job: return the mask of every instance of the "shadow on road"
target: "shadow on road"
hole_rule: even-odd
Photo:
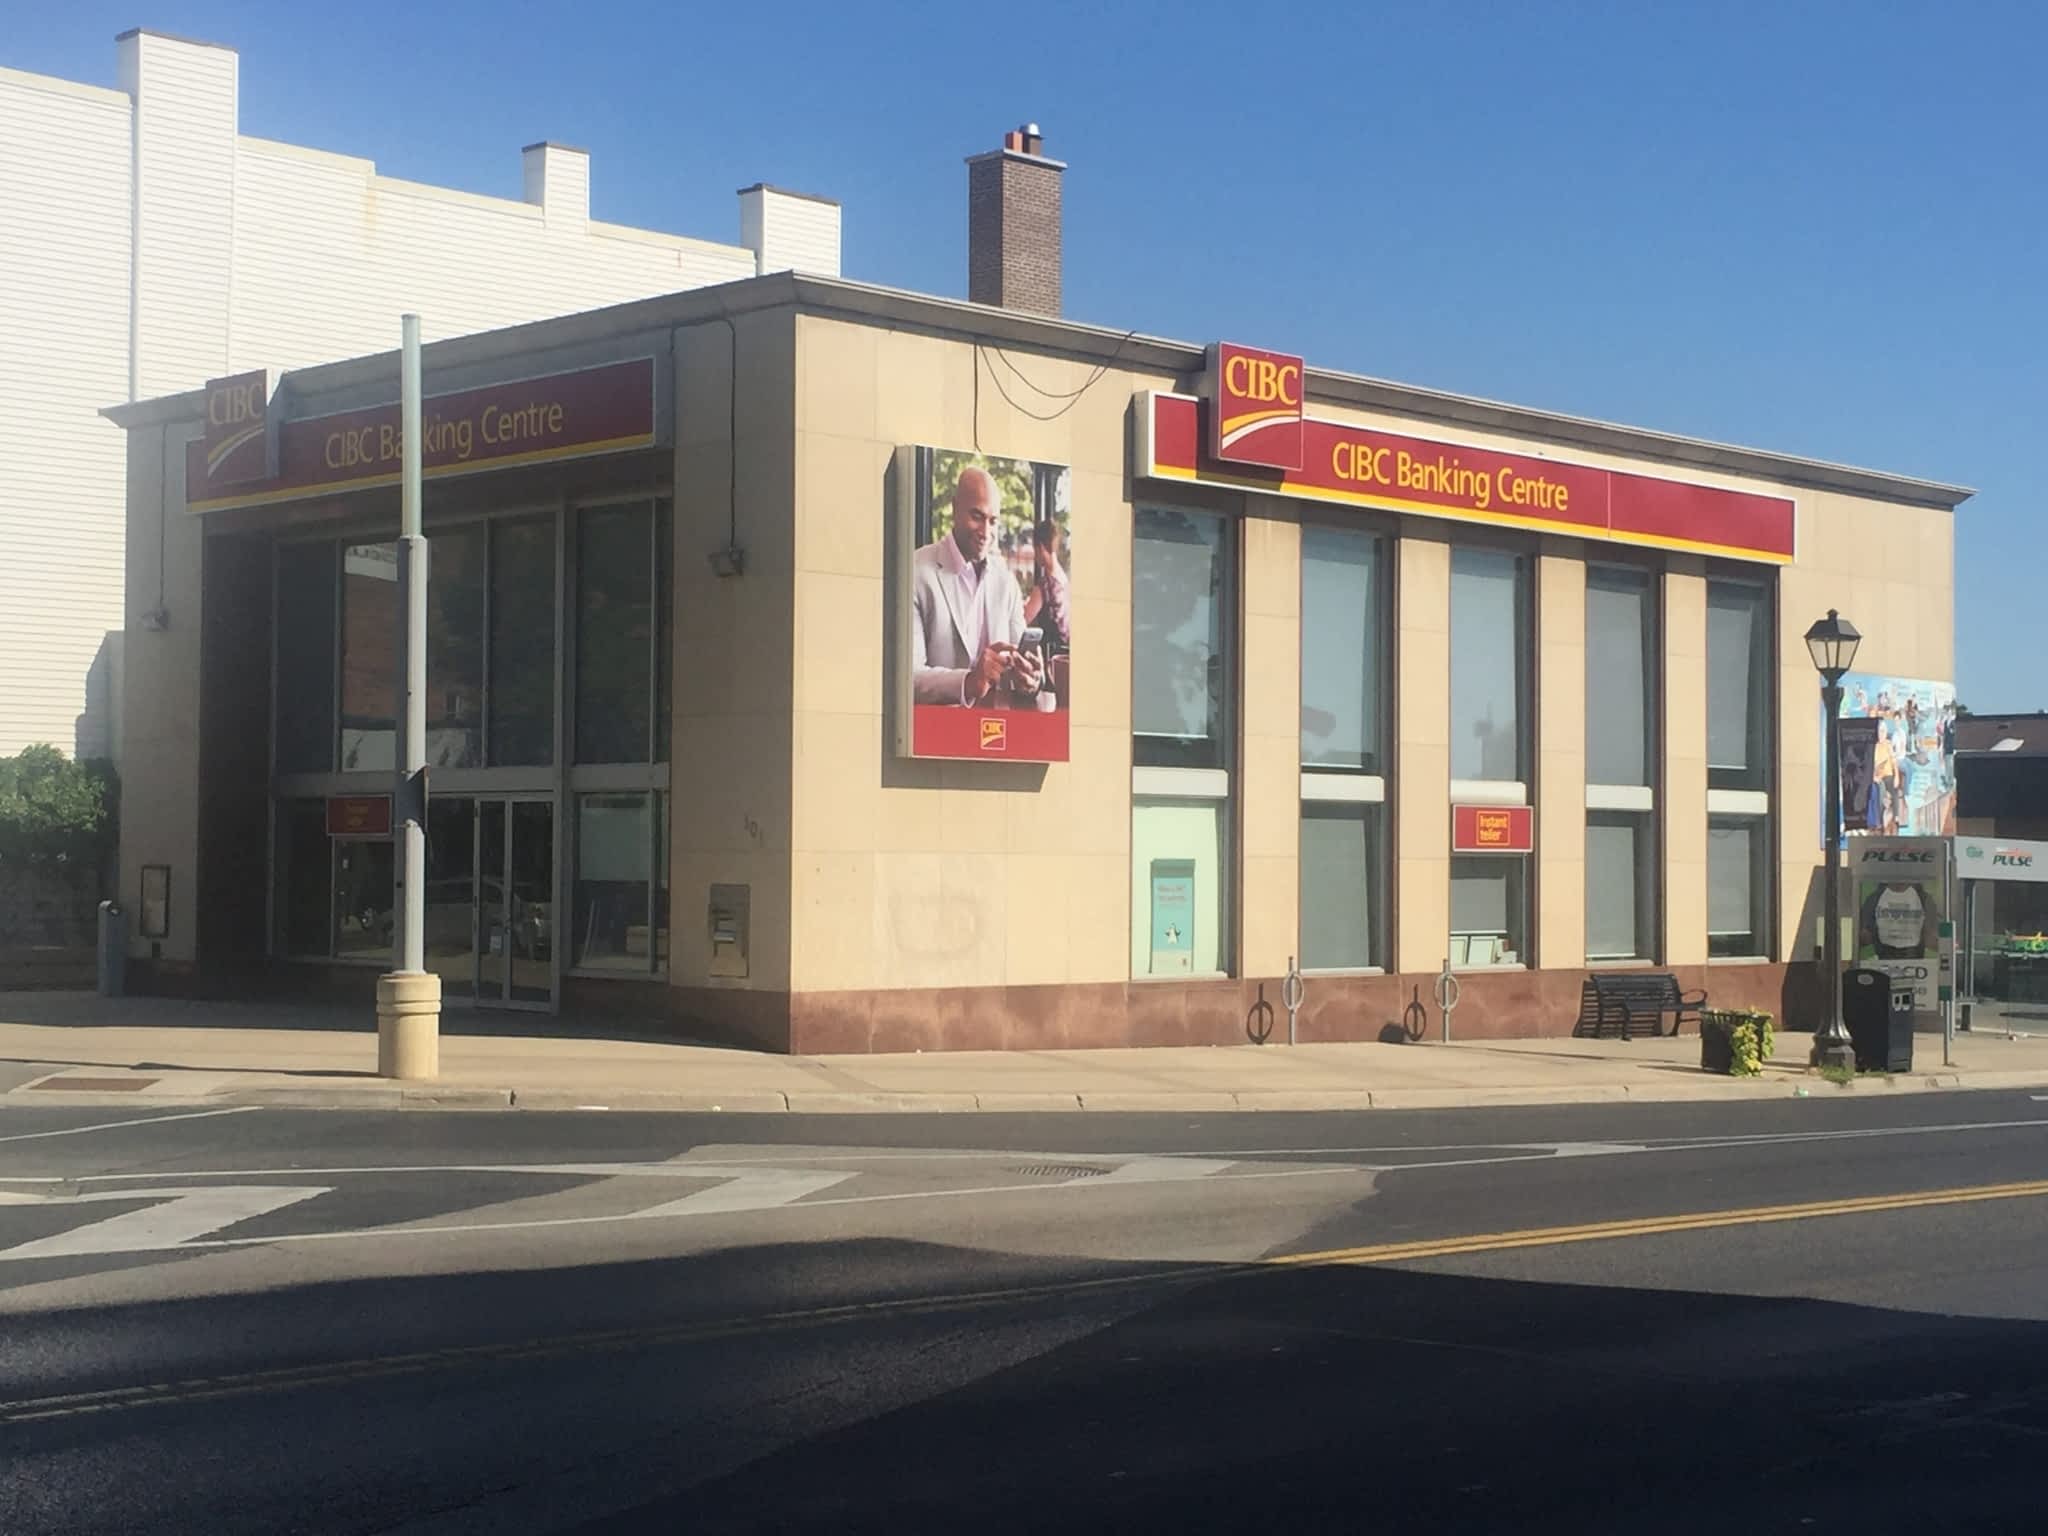
[[[0,1420],[15,1454],[0,1527],[107,1530],[141,1510],[177,1529],[188,1516],[215,1530],[364,1528],[373,1515],[503,1507],[502,1529],[711,1532],[1300,1530],[1805,1532],[2031,1528],[2036,1518],[2038,1449],[2048,1431],[2048,1326],[1774,1298],[1507,1280],[1384,1268],[1116,1266],[877,1239],[527,1272],[348,1281],[246,1295],[9,1319]],[[10,1424],[7,1409],[39,1393],[287,1370],[298,1374],[227,1395]],[[39,1478],[94,1465],[90,1506],[54,1506]]]

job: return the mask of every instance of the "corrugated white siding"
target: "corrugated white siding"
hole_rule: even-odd
[[[107,634],[122,627],[123,433],[97,415],[100,407],[126,398],[128,379],[129,166],[130,108],[126,96],[0,70],[0,755],[39,741],[92,754],[106,750],[104,713],[78,735],[89,680]]]
[[[841,251],[841,210],[837,204],[762,187],[743,200],[743,240],[760,250],[760,270],[764,273],[791,271],[838,276]]]
[[[457,193],[375,175],[371,163],[244,139],[237,160],[232,370],[261,367],[291,368],[396,346],[400,313],[416,310],[432,340],[753,275],[753,257],[746,249],[593,225],[551,228],[538,205]]]
[[[136,256],[137,332],[136,397],[147,398],[193,387],[226,370],[233,242],[237,105],[237,55],[144,34],[123,40],[123,47],[140,48],[141,87],[136,98],[137,231]]]
[[[752,250],[562,216],[587,204],[587,158],[559,147],[546,156],[553,224],[540,207],[378,177],[371,162],[238,136],[238,56],[232,51],[139,32],[118,42],[119,92],[0,69],[0,754],[39,740],[86,752],[106,751],[112,675],[101,644],[123,628],[124,441],[96,412],[108,404],[196,388],[211,376],[252,367],[296,367],[396,346],[401,312],[421,312],[430,338],[453,336],[754,275]],[[156,606],[153,589],[127,605],[137,614]],[[172,614],[173,627],[198,621],[196,612]],[[836,210],[830,271],[837,272]]]

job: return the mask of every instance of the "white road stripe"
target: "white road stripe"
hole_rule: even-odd
[[[728,1182],[641,1210],[635,1215],[645,1218],[753,1211],[782,1206],[856,1176],[851,1172],[825,1172],[797,1169],[694,1168],[684,1163],[672,1171],[692,1177],[725,1177]]]
[[[193,1112],[164,1115],[77,1127],[0,1136],[0,1143],[6,1143],[83,1134],[122,1128],[167,1123],[251,1112],[261,1107],[256,1105],[243,1105]]]
[[[257,1186],[209,1186],[195,1189],[150,1191],[148,1208],[125,1212],[71,1230],[0,1251],[0,1262],[142,1252],[176,1248],[235,1224],[325,1193],[327,1187]],[[43,1197],[44,1206],[115,1202],[135,1198],[130,1192],[100,1191],[72,1197]]]

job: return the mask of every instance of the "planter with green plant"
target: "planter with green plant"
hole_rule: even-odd
[[[1708,1072],[1747,1077],[1760,1075],[1764,1064],[1771,1058],[1775,1042],[1774,1017],[1766,1011],[1750,1009],[1706,1009],[1700,1014],[1701,1067]]]

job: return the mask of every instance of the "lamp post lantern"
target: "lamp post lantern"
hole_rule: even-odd
[[[1812,1045],[1812,1065],[1854,1069],[1854,1049],[1843,1023],[1841,1008],[1840,902],[1839,877],[1843,830],[1839,752],[1839,715],[1843,692],[1841,680],[1851,667],[1862,636],[1855,626],[1830,608],[1825,618],[1814,623],[1803,638],[1821,678],[1824,722],[1825,828],[1824,936],[1822,950],[1823,1020]]]

